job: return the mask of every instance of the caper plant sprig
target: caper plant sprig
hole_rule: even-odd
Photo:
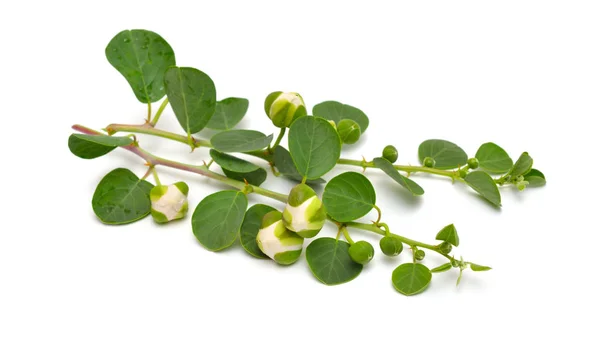
[[[368,231],[382,236],[378,246],[385,256],[399,256],[405,248],[412,250],[412,260],[397,267],[392,274],[392,281],[398,292],[407,295],[419,294],[427,287],[434,273],[458,269],[457,285],[464,270],[485,271],[491,268],[454,258],[451,253],[460,242],[453,224],[443,228],[436,237],[438,244],[427,244],[391,232],[376,201],[376,193],[369,179],[360,172],[344,172],[327,181],[321,178],[338,164],[380,169],[414,195],[422,195],[425,191],[409,177],[415,173],[430,173],[465,182],[491,203],[500,206],[500,198],[497,185],[514,184],[522,191],[526,186],[536,186],[545,184],[544,174],[532,168],[533,161],[525,152],[514,165],[504,150],[492,143],[483,144],[474,158],[470,158],[455,144],[441,140],[426,140],[419,148],[420,166],[394,165],[398,155],[396,147],[386,146],[381,155],[368,162],[340,158],[343,145],[354,143],[363,136],[369,125],[367,114],[356,108],[333,100],[316,104],[309,116],[304,100],[298,93],[276,92],[267,95],[264,104],[265,113],[278,131],[266,134],[259,131],[234,129],[246,113],[249,103],[245,98],[231,97],[217,101],[217,89],[209,75],[195,68],[176,66],[175,55],[170,45],[158,34],[145,30],[125,30],[116,35],[106,47],[107,59],[126,79],[138,100],[149,107],[142,125],[110,124],[103,129],[105,133],[76,124],[68,142],[72,154],[84,159],[93,159],[109,153],[119,146],[141,157],[148,169],[141,179],[126,168],[115,169],[101,179],[92,198],[92,209],[101,222],[112,225],[133,223],[151,215],[155,222],[163,224],[186,218],[189,205],[187,198],[190,188],[183,180],[166,186],[160,183],[158,169],[164,167],[187,171],[219,181],[230,188],[207,196],[195,207],[191,218],[192,232],[202,246],[211,251],[219,251],[232,246],[239,239],[242,246],[253,257],[271,259],[281,265],[292,265],[302,256],[305,240],[321,235],[324,222],[331,221],[337,226],[337,234],[310,240],[305,252],[308,264],[316,279],[328,285],[344,283],[356,278],[375,255],[375,248],[367,241],[353,241],[350,230]],[[192,165],[160,157],[142,148],[138,137],[142,133],[188,144],[191,149],[206,148],[206,153]],[[267,169],[243,156],[262,159],[276,176],[286,177],[297,182],[287,195],[261,187],[267,176]],[[166,107],[170,105],[185,134],[162,130],[156,127]],[[421,263],[426,251],[435,252],[449,261],[431,270]],[[250,194],[256,194],[282,202],[286,205],[278,209],[261,203],[248,206]],[[219,131],[206,140],[193,135],[206,128]],[[378,217],[369,223],[359,222],[374,209]],[[321,198],[311,186],[326,183]],[[165,98],[153,117],[151,104]],[[488,173],[504,174],[495,180]],[[214,171],[213,165],[218,165],[223,174]],[[152,174],[156,186],[146,180]]]

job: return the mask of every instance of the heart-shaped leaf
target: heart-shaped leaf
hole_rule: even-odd
[[[84,159],[93,159],[104,155],[121,146],[126,146],[134,142],[130,137],[121,137],[102,135],[71,134],[69,138],[68,147],[73,154]]]
[[[365,215],[373,209],[376,201],[376,196],[375,191],[371,183],[363,174],[355,172],[345,172],[335,177],[329,181],[325,187],[323,195],[323,203],[328,214],[334,219],[339,222],[348,222],[359,218]]]
[[[229,130],[236,126],[243,118],[247,111],[249,104],[248,99],[241,98],[230,97],[216,103],[215,111],[207,125],[208,128],[219,130]]]
[[[322,118],[311,116],[306,116],[296,119],[291,125],[288,138],[288,142],[291,156],[298,171],[302,176],[308,179],[316,179],[322,176],[333,168],[336,164],[340,156],[341,150],[341,142],[338,134],[335,129],[329,122]]]
[[[277,210],[270,206],[262,204],[255,204],[247,210],[240,231],[240,238],[242,247],[251,255],[258,258],[269,258],[259,249],[256,239],[264,216],[268,213]]]
[[[358,108],[335,101],[325,101],[314,106],[312,111],[314,116],[324,117],[327,120],[333,120],[336,124],[345,119],[353,120],[360,126],[361,134],[364,134],[369,125],[369,120],[365,113]]]
[[[401,293],[408,296],[418,294],[425,290],[431,281],[432,275],[429,269],[425,265],[418,263],[406,263],[397,267],[392,274],[392,282],[396,290]]]
[[[459,246],[459,239],[456,228],[455,228],[454,224],[450,224],[439,231],[435,238],[438,240],[445,241],[457,247]]]
[[[248,152],[261,150],[269,146],[274,135],[265,136],[262,132],[251,130],[228,130],[230,131],[225,131],[215,134],[211,139],[212,146],[217,150],[221,152]]]
[[[402,175],[394,168],[393,164],[386,159],[379,157],[372,160],[375,166],[383,171],[394,180],[399,184],[405,188],[415,196],[419,196],[424,194],[424,190],[414,181]]]
[[[130,85],[137,99],[144,104],[158,101],[165,95],[165,91],[163,78],[167,69],[175,64],[175,56],[172,48],[162,37],[151,31],[136,29],[132,30],[125,30],[117,34],[109,43],[105,51],[106,56],[111,65],[123,75]]]
[[[353,261],[349,254],[350,245],[343,241],[327,237],[314,240],[308,246],[306,250],[306,258],[312,273],[321,282],[327,285],[335,285],[345,283],[351,281],[361,273],[363,266]]]
[[[491,142],[489,142],[481,145],[476,154],[476,158],[478,159],[480,168],[481,168],[490,173],[495,173],[499,174],[504,173],[510,170],[513,165],[513,161],[503,148]]]
[[[210,195],[206,197],[199,203],[194,212],[192,218],[192,225],[193,233],[201,244],[210,251],[218,251],[226,248],[232,245],[237,237],[244,217],[247,206],[247,198],[245,194],[241,192],[233,190],[225,190]]]
[[[435,168],[440,169],[454,169],[467,164],[468,157],[464,150],[452,142],[436,139],[430,139],[432,140],[427,140],[421,143],[419,147],[419,157],[421,164],[427,156],[435,159]]]
[[[93,196],[92,205],[94,212],[103,223],[116,225],[130,223],[146,217],[151,211],[150,191],[154,186],[150,183],[144,180],[140,179],[128,169],[119,168],[110,172],[101,180],[96,189]]]
[[[481,171],[473,171],[465,176],[464,180],[469,186],[487,200],[496,206],[501,207],[501,197],[500,193],[496,184],[490,175],[485,172]]]

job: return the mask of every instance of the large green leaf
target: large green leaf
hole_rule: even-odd
[[[103,223],[110,224],[125,224],[133,222],[143,218],[149,214],[151,210],[150,191],[153,187],[151,183],[140,179],[128,169],[118,168],[107,174],[99,183],[94,193],[92,201],[92,205],[94,212]]]
[[[523,152],[515,163],[511,169],[507,174],[511,176],[513,180],[517,178],[517,177],[526,175],[532,168],[533,164],[533,160],[527,152]]]
[[[71,134],[68,141],[68,147],[73,154],[84,159],[93,159],[104,155],[121,146],[126,146],[134,142],[130,137],[121,137],[101,135]]]
[[[383,158],[379,157],[372,160],[375,166],[383,171],[395,181],[399,184],[405,188],[415,196],[419,196],[424,194],[424,190],[414,181],[402,175],[396,170],[391,162]]]
[[[194,212],[192,218],[192,227],[194,235],[204,247],[212,251],[218,251],[226,248],[232,245],[236,239],[243,221],[247,205],[247,198],[245,194],[241,192],[233,190],[225,190],[210,195],[206,197],[199,203]]]
[[[314,240],[308,246],[306,250],[306,258],[311,271],[318,280],[327,285],[335,285],[345,283],[351,281],[361,273],[363,266],[353,261],[349,254],[350,245],[343,241],[327,237]]]
[[[268,213],[277,210],[270,206],[262,204],[255,204],[247,210],[240,231],[240,238],[242,247],[250,254],[258,258],[269,258],[259,249],[256,239],[264,216]]]
[[[455,246],[459,246],[459,239],[456,228],[455,228],[454,224],[450,224],[439,231],[437,235],[436,234],[436,239],[439,240],[445,241]]]
[[[478,159],[480,167],[490,173],[504,173],[510,170],[513,165],[513,161],[503,148],[491,142],[489,142],[481,145],[476,154],[476,158]]]
[[[485,172],[481,171],[473,171],[465,176],[464,180],[469,186],[477,192],[483,197],[490,202],[496,206],[501,207],[501,197],[500,193],[496,184],[490,175]]]
[[[336,101],[325,101],[314,106],[312,111],[314,116],[319,116],[324,118],[327,120],[333,120],[336,124],[345,119],[353,120],[360,126],[361,132],[363,135],[369,125],[369,120],[365,113],[359,109]]]
[[[540,171],[536,169],[532,169],[524,176],[524,180],[530,183],[526,186],[529,187],[538,187],[543,186],[546,184],[546,180],[544,174]]]
[[[201,131],[208,123],[215,111],[216,103],[216,91],[214,83],[210,77],[202,71],[189,67],[170,67],[166,72],[164,81],[169,102],[181,126],[189,135]]]
[[[278,145],[275,149],[273,158],[273,162],[278,171],[283,175],[288,178],[298,181],[302,181],[303,178],[298,171],[295,165],[289,152],[282,146]],[[326,183],[322,178],[312,180],[307,180],[306,183],[311,185]]]
[[[427,140],[421,143],[418,150],[420,162],[423,163],[423,160],[427,157],[432,157],[435,161],[435,168],[440,169],[452,169],[460,167],[467,164],[468,157],[464,150],[452,142],[436,139],[430,139],[432,140]]]
[[[211,139],[212,146],[217,150],[221,152],[248,152],[261,150],[269,146],[270,142],[272,141],[273,135],[266,136],[262,132],[251,130],[228,130],[230,131],[225,131],[215,134]]]
[[[401,293],[408,296],[418,294],[425,290],[431,281],[432,275],[429,269],[425,265],[418,263],[406,263],[397,267],[392,274],[392,282],[396,290]]]
[[[244,173],[248,173],[256,170],[260,168],[260,167],[252,163],[234,156],[211,149],[209,153],[214,162],[223,168],[233,172]]]
[[[348,222],[359,218],[367,214],[374,207],[376,200],[376,196],[375,191],[371,183],[363,174],[355,172],[345,172],[335,177],[328,182],[324,190],[323,197],[323,203],[328,214],[334,219],[339,222]]]
[[[242,98],[229,97],[216,103],[216,108],[214,113],[207,125],[208,128],[220,130],[227,130],[231,129],[241,121],[246,113],[250,102],[246,99]]]
[[[147,103],[155,102],[161,99],[165,94],[163,78],[168,67],[175,65],[175,56],[172,48],[161,36],[151,31],[136,29],[132,30],[125,30],[117,34],[110,42],[106,48],[105,53],[108,60],[126,79],[130,85],[136,97],[140,102]]]
[[[252,185],[259,186],[265,181],[267,177],[267,173],[265,169],[259,167],[259,168],[253,171],[249,172],[242,173],[228,170],[224,168],[222,168],[225,175],[231,179],[246,182]]]
[[[329,122],[322,118],[311,116],[305,116],[295,120],[291,125],[288,138],[290,153],[300,175],[309,179],[316,179],[322,176],[333,168],[336,164],[340,156],[341,148],[341,142],[338,134],[335,129]]]

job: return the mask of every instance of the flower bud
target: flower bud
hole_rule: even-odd
[[[429,168],[433,168],[435,165],[435,160],[431,157],[426,157],[425,159],[424,157],[423,164],[424,166]]]
[[[352,144],[356,143],[359,139],[361,135],[361,130],[359,125],[355,121],[348,119],[343,119],[337,123],[337,130],[341,140],[345,144]]]
[[[441,243],[438,246],[439,251],[443,254],[449,254],[452,250],[452,245],[449,243],[445,241]]]
[[[382,252],[387,256],[397,256],[402,252],[403,248],[403,243],[398,238],[389,236],[385,236],[380,240],[379,244]]]
[[[165,223],[182,218],[187,214],[188,208],[188,202],[187,197],[189,189],[185,182],[179,182],[169,185],[158,185],[152,188],[150,192],[151,208],[151,214],[154,220],[159,223]]]
[[[270,94],[266,98],[264,107],[267,115],[272,121],[274,125],[281,128],[284,127],[289,127],[294,120],[302,116],[308,115],[303,99],[298,93],[277,91]]]
[[[304,239],[296,234],[288,230],[284,225],[282,221],[282,213],[278,211],[271,211],[264,216],[262,220],[261,226],[257,235],[257,244],[262,252],[276,262],[283,265],[288,265],[293,263],[299,259],[302,251]]]
[[[416,250],[414,254],[415,259],[419,261],[423,260],[425,257],[425,252],[423,250],[419,249],[420,250]]]
[[[465,178],[467,176],[468,172],[468,171],[464,169],[460,169],[459,171],[460,175],[461,178]]]
[[[349,254],[353,261],[360,264],[364,265],[371,261],[374,255],[374,249],[372,245],[368,242],[364,241],[358,241],[350,246],[349,250]]]
[[[467,162],[470,169],[477,169],[479,166],[479,162],[477,158],[469,158]]]
[[[288,201],[283,213],[283,223],[286,228],[304,238],[311,238],[318,234],[326,220],[326,213],[322,202],[317,196],[313,189],[305,184],[299,184],[290,191]]]
[[[398,158],[398,153],[397,149],[393,146],[392,145],[388,145],[383,149],[382,153],[382,157],[392,163],[396,162]]]

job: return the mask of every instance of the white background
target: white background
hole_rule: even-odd
[[[598,325],[598,185],[597,121],[600,113],[600,7],[596,1],[340,1],[216,1],[104,2],[19,1],[3,5],[0,91],[2,96],[0,275],[0,352],[243,352],[432,351],[495,352],[556,349],[564,351],[595,351]],[[397,145],[402,163],[415,163],[418,144],[428,138],[454,140],[472,156],[482,142],[494,141],[515,157],[527,150],[548,179],[547,187],[520,192],[502,189],[503,209],[495,210],[463,186],[437,177],[415,176],[427,193],[415,200],[378,171],[368,170],[378,193],[378,204],[394,232],[431,243],[440,228],[454,222],[462,239],[456,255],[495,268],[487,273],[466,272],[459,288],[454,287],[455,271],[436,275],[424,294],[406,298],[392,289],[390,272],[410,255],[389,261],[380,254],[352,283],[328,288],[313,278],[304,259],[289,268],[251,258],[239,246],[214,254],[200,247],[187,220],[163,228],[148,219],[123,227],[104,226],[93,216],[90,200],[98,180],[115,167],[129,167],[140,176],[145,170],[139,158],[122,150],[92,161],[77,159],[66,148],[71,124],[79,123],[98,129],[110,123],[142,123],[146,107],[138,103],[125,80],[105,61],[104,47],[118,31],[135,28],[157,31],[174,47],[178,65],[198,67],[215,80],[219,99],[237,95],[251,100],[249,112],[240,127],[275,132],[261,108],[265,95],[276,90],[301,92],[309,106],[325,100],[337,100],[362,108],[372,121],[360,144],[343,149],[344,158],[376,157],[387,143]],[[200,149],[191,154],[185,145],[140,136],[141,145],[158,154],[194,163],[207,159],[208,151]],[[191,207],[222,186],[194,175],[160,169],[163,182],[188,181]],[[158,127],[180,131],[172,112],[168,108]],[[293,184],[270,176],[266,185],[284,193]],[[430,253],[424,263],[436,267],[442,260]],[[354,238],[378,242],[375,235],[355,233]],[[281,205],[254,195],[250,201]],[[336,168],[332,175],[352,168]],[[329,225],[322,233],[332,235]]]

